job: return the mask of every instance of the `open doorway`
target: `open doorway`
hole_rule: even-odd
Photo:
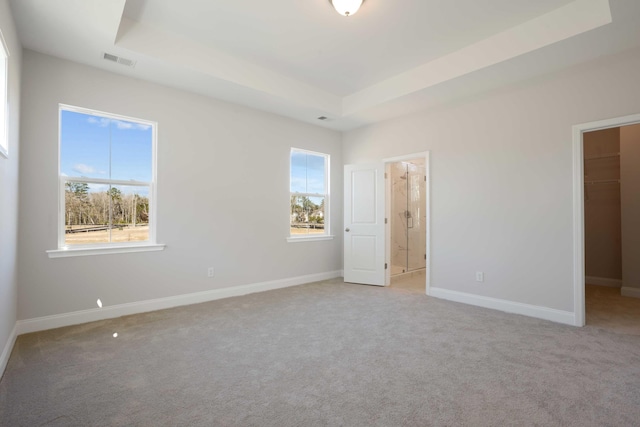
[[[389,286],[391,282],[391,189],[389,175],[390,164],[421,159],[421,175],[409,179],[417,182],[422,180],[422,187],[415,187],[423,192],[416,195],[420,200],[415,211],[411,215],[413,223],[408,223],[416,232],[412,239],[418,242],[413,257],[422,258],[418,268],[424,272],[417,285],[417,291],[429,295],[430,289],[430,207],[429,151],[410,155],[386,159],[370,163],[348,164],[344,166],[344,240],[343,253],[345,282],[377,286]],[[404,263],[400,259],[396,266],[396,271],[406,273],[417,265],[409,253]],[[418,218],[422,223],[416,228]],[[405,194],[405,206],[403,210],[407,210],[406,199]]]
[[[574,126],[574,183],[580,183],[574,187],[575,227],[575,325],[580,326],[587,324],[624,333],[640,334],[640,264],[636,261],[640,255],[640,165],[640,115]]]
[[[388,218],[390,250],[389,265],[391,286],[425,292],[426,244],[426,171],[423,157],[409,160],[391,163],[387,165],[387,184],[390,189],[389,212]]]
[[[426,152],[414,155],[385,160],[386,180],[386,241],[387,279],[386,283],[392,287],[423,294],[427,293],[427,273],[428,219],[427,214],[428,200],[428,156]]]
[[[640,176],[640,123],[583,133],[585,246],[585,304],[586,324],[621,332],[625,331],[640,334],[640,300],[633,297],[640,297],[640,264],[637,260],[640,253]]]

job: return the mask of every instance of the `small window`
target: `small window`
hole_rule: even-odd
[[[324,236],[329,234],[329,155],[292,148],[290,158],[290,238],[303,238]]]
[[[8,51],[1,33],[0,34],[0,157],[8,158],[8,55]]]
[[[155,155],[156,123],[61,105],[60,110],[60,161],[60,211],[59,249],[77,247],[104,247],[146,243],[155,244],[154,211]]]

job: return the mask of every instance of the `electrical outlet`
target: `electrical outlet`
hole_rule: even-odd
[[[476,272],[476,281],[479,282],[484,282],[484,273],[482,272]]]
[[[207,271],[207,276],[210,278],[214,277],[215,273],[214,267],[209,267]]]

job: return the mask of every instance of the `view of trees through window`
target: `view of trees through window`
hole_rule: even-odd
[[[324,197],[291,196],[291,235],[308,234],[320,234],[324,233]]]
[[[326,190],[328,186],[327,178],[328,156],[323,154],[307,152],[302,150],[292,149],[291,158],[290,236],[300,236],[326,233],[326,211],[325,207],[327,200]]]
[[[151,125],[69,110],[61,109],[61,138],[60,161],[61,183],[64,187],[64,245],[97,244],[148,241],[150,237],[150,194],[152,175],[152,160],[153,130]]]
[[[149,229],[148,225],[149,217],[149,198],[140,194],[144,189],[128,188],[129,193],[125,195],[119,186],[114,186],[102,191],[94,185],[92,189],[90,184],[82,182],[66,182],[65,187],[65,243],[70,244],[141,241],[148,240]]]

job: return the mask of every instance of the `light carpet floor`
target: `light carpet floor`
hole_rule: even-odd
[[[592,326],[577,328],[440,300],[397,289],[352,285],[335,280],[20,336],[0,384],[0,424],[4,426],[600,426],[636,426],[640,424],[640,339],[634,334],[618,333]]]

